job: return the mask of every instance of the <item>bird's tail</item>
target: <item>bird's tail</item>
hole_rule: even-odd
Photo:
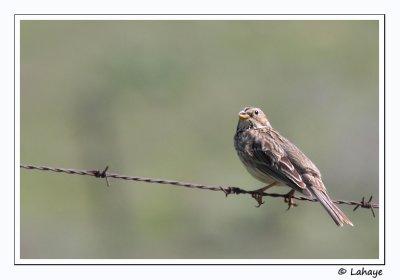
[[[350,225],[353,226],[353,225],[349,218],[335,205],[329,197],[325,190],[321,190],[314,187],[308,188],[319,201],[338,226],[343,226],[345,223]]]

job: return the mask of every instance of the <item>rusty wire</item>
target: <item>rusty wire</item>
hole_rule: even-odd
[[[227,196],[231,194],[250,194],[260,205],[263,204],[262,199],[263,196],[276,197],[284,198],[287,203],[288,194],[269,193],[261,192],[257,190],[249,191],[237,187],[225,186],[214,186],[170,180],[151,178],[136,176],[129,176],[106,172],[108,171],[108,166],[103,170],[81,170],[43,166],[25,165],[20,165],[20,168],[31,170],[49,171],[53,172],[95,177],[100,178],[105,178],[106,180],[107,186],[109,186],[108,178],[137,181],[141,182],[171,185],[179,186],[183,187],[214,191],[221,191]],[[371,196],[367,202],[364,196],[360,202],[355,201],[333,200],[334,204],[342,204],[355,206],[354,211],[360,207],[362,208],[371,209],[374,218],[375,217],[374,208],[379,208],[379,204],[371,202],[373,197]],[[318,201],[317,199],[293,195],[291,199],[314,202]]]

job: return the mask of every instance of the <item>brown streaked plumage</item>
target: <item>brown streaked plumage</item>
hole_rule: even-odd
[[[339,227],[345,224],[353,225],[343,212],[335,205],[329,197],[321,178],[321,173],[311,160],[299,149],[277,131],[273,129],[265,115],[260,109],[252,107],[245,107],[239,114],[239,120],[236,133],[234,137],[234,145],[240,159],[251,175],[268,185],[264,190],[273,185],[286,185],[295,190],[309,197],[313,196],[319,200],[322,205]]]

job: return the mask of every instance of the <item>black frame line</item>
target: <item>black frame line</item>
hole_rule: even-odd
[[[212,266],[358,266],[386,266],[386,178],[386,14],[376,14],[372,13],[362,14],[356,14],[352,13],[346,14],[330,14],[326,13],[320,14],[261,14],[241,14],[229,13],[225,14],[221,13],[211,14],[197,14],[193,13],[185,14],[152,13],[140,14],[55,14],[23,14],[14,14],[14,117],[14,192],[14,265],[21,265],[25,266],[38,265],[89,265],[91,266],[112,265],[157,266],[175,266],[179,265]],[[383,111],[383,178],[383,234],[383,263],[355,263],[351,264],[347,263],[313,263],[315,264],[307,263],[306,264],[300,263],[281,263],[277,264],[265,263],[256,263],[252,264],[242,263],[192,263],[188,264],[184,263],[147,263],[143,264],[137,263],[73,263],[32,263],[28,264],[16,262],[16,234],[15,230],[16,222],[16,182],[15,178],[16,174],[16,154],[15,156],[16,146],[15,142],[16,136],[16,111],[15,109],[16,83],[16,24],[17,16],[105,16],[383,16],[382,25],[383,23]],[[69,21],[74,19],[65,19]],[[232,19],[236,21],[241,19]],[[89,21],[92,19],[84,19]]]

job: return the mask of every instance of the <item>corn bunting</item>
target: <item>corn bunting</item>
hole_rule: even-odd
[[[290,202],[295,190],[309,197],[315,197],[322,205],[339,227],[345,224],[353,225],[343,212],[332,202],[322,181],[320,172],[311,160],[298,148],[274,129],[273,129],[265,115],[260,109],[252,107],[245,107],[239,114],[239,120],[234,138],[234,145],[240,159],[250,174],[259,180],[267,184],[267,186],[258,190],[262,193],[269,188],[273,186],[286,185],[293,189],[288,194]],[[289,202],[289,208],[294,204]]]

